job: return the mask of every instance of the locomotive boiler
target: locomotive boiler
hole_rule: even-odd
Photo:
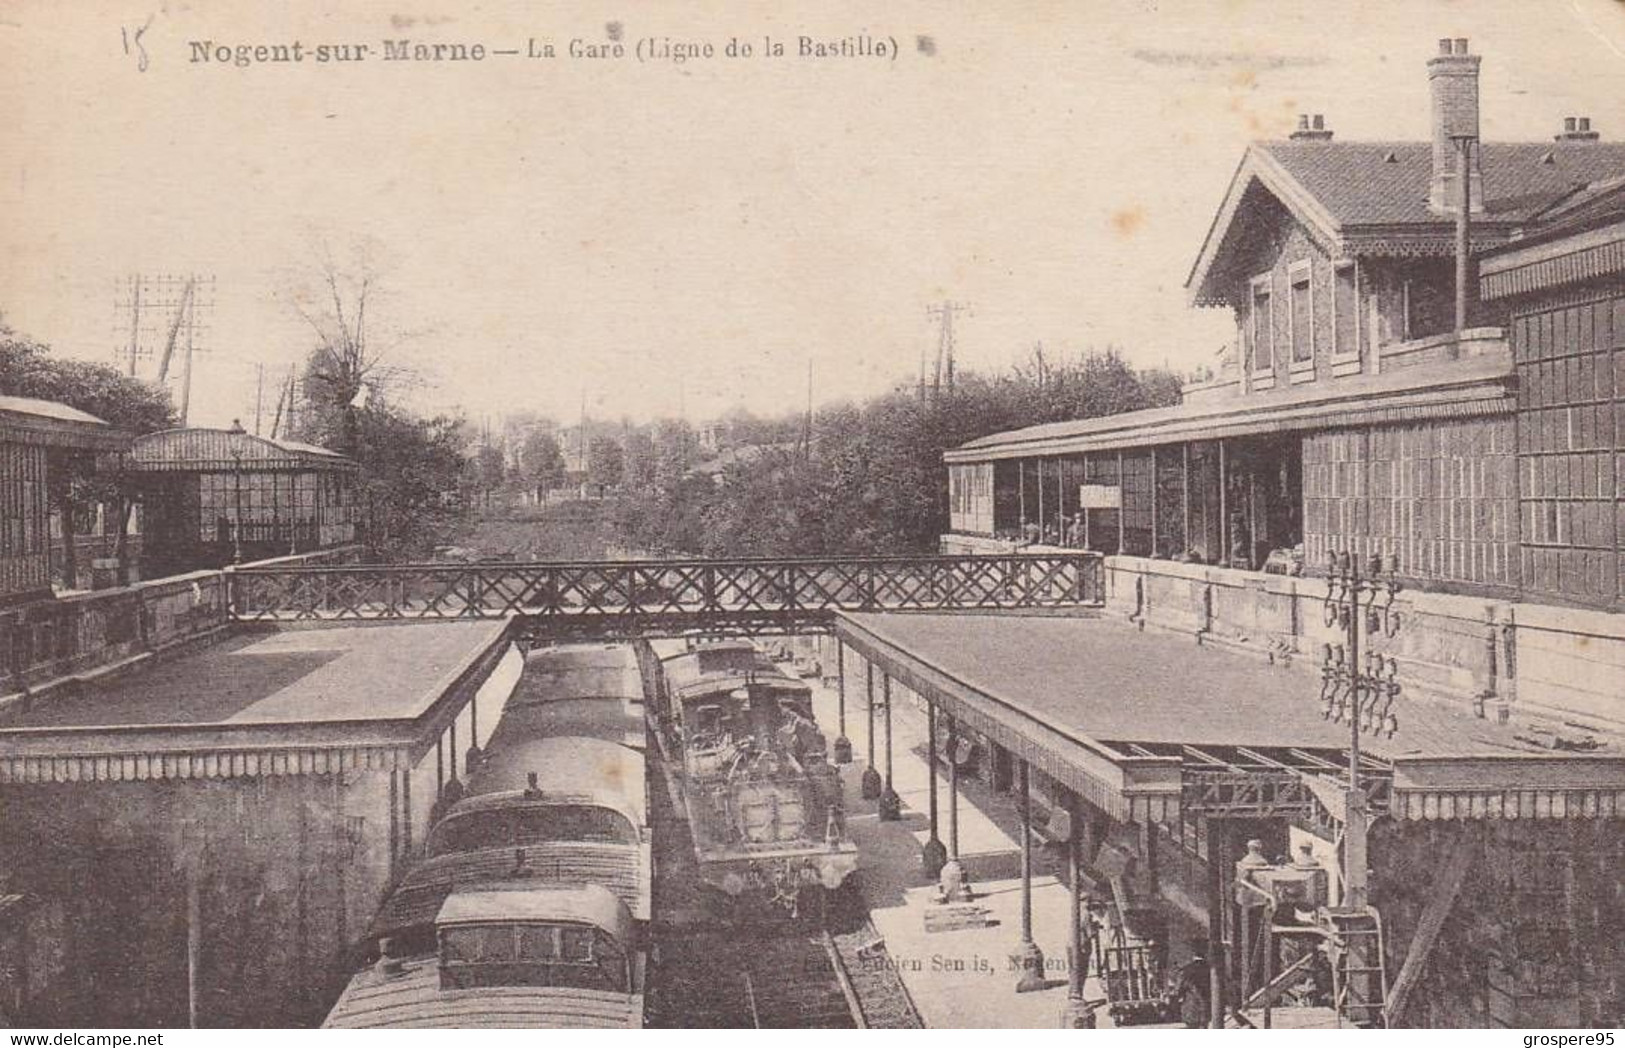
[[[691,645],[682,641],[654,641],[645,653],[655,663],[655,719],[662,757],[678,785],[704,884],[735,913],[740,903],[767,902],[797,914],[814,898],[843,887],[857,867],[857,850],[845,828],[839,772],[828,760],[826,740],[813,718],[810,687],[744,640]]]

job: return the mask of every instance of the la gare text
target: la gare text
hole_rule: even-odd
[[[574,38],[559,44],[547,38],[528,38],[524,47],[496,48],[481,42],[426,42],[407,39],[386,39],[375,43],[289,43],[231,44],[210,40],[188,40],[190,63],[238,67],[266,64],[318,63],[353,63],[371,60],[423,63],[477,63],[499,58],[606,60],[679,63],[717,58],[896,59],[898,52],[895,38],[860,35],[829,38],[807,36],[750,38],[731,37],[721,42],[673,37],[644,37],[628,42]]]

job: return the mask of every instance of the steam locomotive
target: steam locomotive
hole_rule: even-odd
[[[828,761],[826,741],[813,719],[810,688],[744,640],[696,644],[681,640],[659,640],[643,648],[660,756],[677,784],[688,819],[700,873],[715,902],[737,914],[742,904],[769,902],[795,914],[824,893],[842,888],[857,866],[857,850],[845,828],[839,773]]]
[[[642,679],[635,656],[626,647],[584,646],[530,652],[523,676],[460,799],[449,803],[429,834],[425,856],[404,875],[368,930],[376,962],[353,977],[323,1025],[338,1028],[515,1027],[641,1027],[652,880]]]

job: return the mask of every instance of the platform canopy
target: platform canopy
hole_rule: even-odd
[[[510,648],[505,620],[311,628],[237,635],[184,655],[48,695],[0,713],[0,784],[276,776],[409,767],[428,751],[466,703],[480,691]]]
[[[835,634],[861,656],[965,726],[1023,758],[1117,819],[1168,823],[1195,815],[1245,817],[1300,813],[1338,791],[1325,788],[1346,782],[1350,728],[1321,718],[1318,676],[1301,668],[1270,667],[1251,657],[1194,645],[1189,640],[1102,616],[924,613],[841,613]],[[1362,784],[1380,790],[1394,814],[1408,818],[1625,817],[1625,756],[1615,747],[1584,754],[1556,753],[1521,740],[1517,723],[1503,725],[1402,697],[1396,738],[1363,738]]]
[[[955,464],[1125,449],[1227,438],[1325,430],[1329,428],[1509,414],[1516,400],[1508,383],[1514,365],[1505,349],[1445,365],[1415,366],[1380,374],[1351,376],[1333,383],[1315,383],[1254,394],[1192,401],[1172,406],[1045,424],[985,436],[943,453],[944,462]]]

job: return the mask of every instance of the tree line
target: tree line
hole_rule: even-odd
[[[952,391],[933,396],[903,389],[862,402],[826,406],[809,420],[792,417],[763,421],[762,430],[788,439],[761,442],[755,454],[735,454],[718,471],[696,470],[693,430],[670,420],[651,428],[648,470],[629,467],[616,518],[627,543],[636,548],[703,556],[870,555],[932,551],[948,523],[945,451],[987,434],[1034,425],[1171,405],[1179,401],[1181,378],[1164,369],[1136,370],[1116,348],[1109,348],[1051,361],[1039,351],[1004,373],[962,375]]]

